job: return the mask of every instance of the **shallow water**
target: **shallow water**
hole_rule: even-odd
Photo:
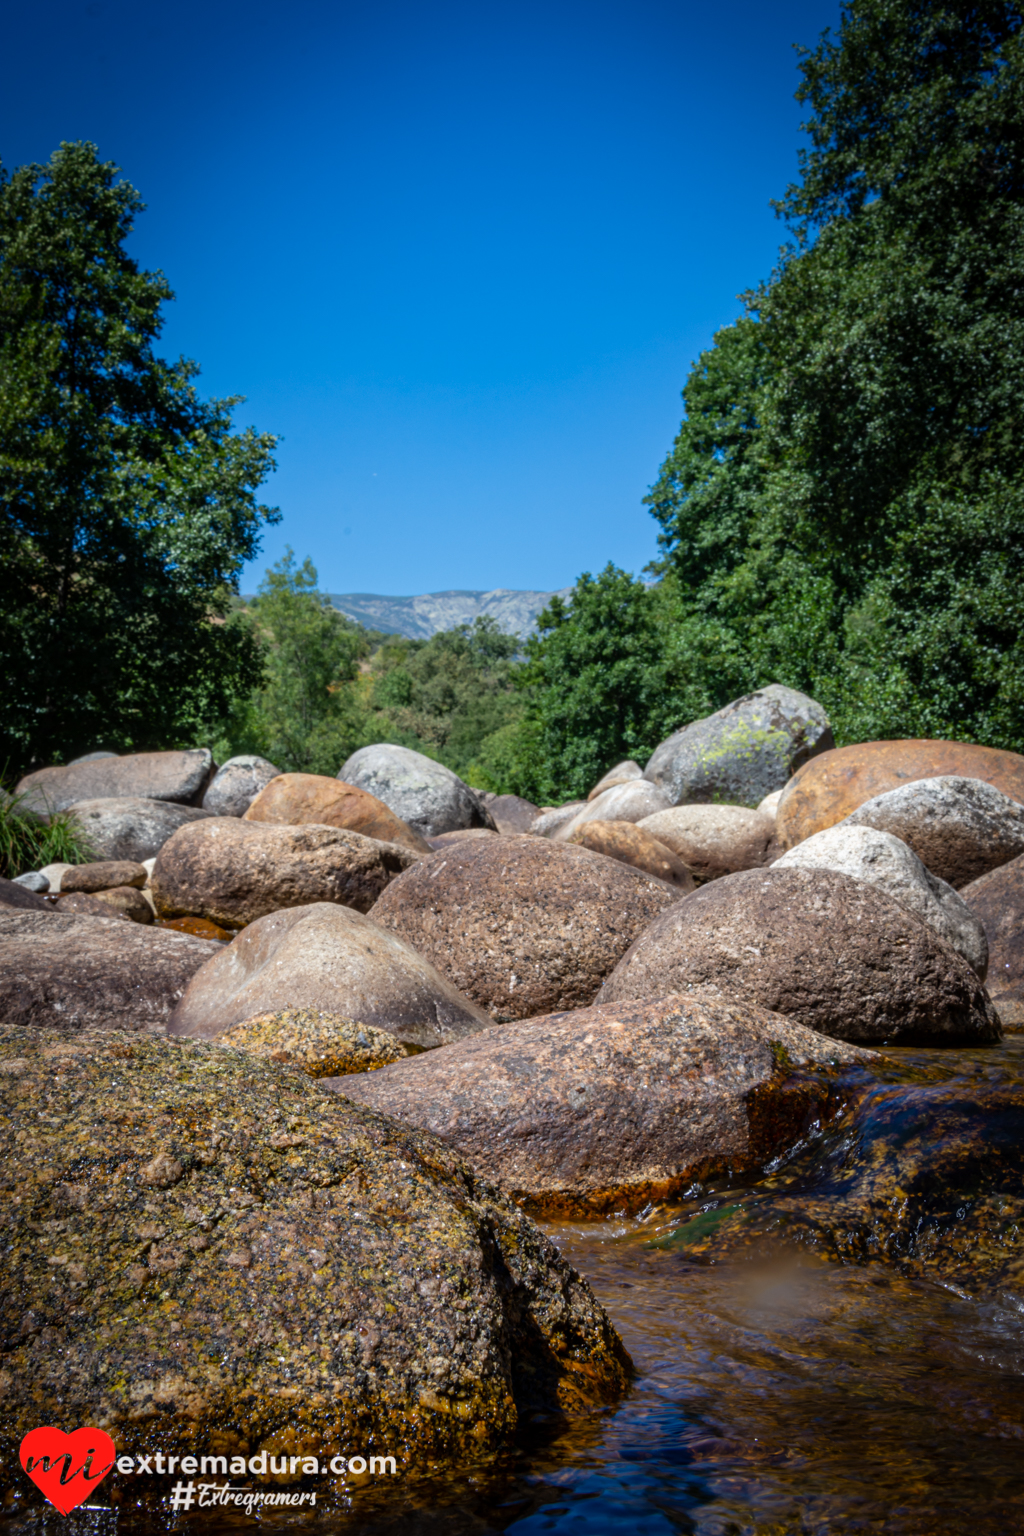
[[[590,1280],[618,1327],[638,1367],[635,1386],[621,1405],[567,1427],[534,1422],[499,1465],[404,1486],[355,1491],[349,1509],[286,1522],[291,1526],[386,1536],[396,1533],[634,1536],[871,1532],[992,1536],[1024,1530],[1024,1294],[1001,1281],[972,1294],[948,1278],[902,1273],[897,1263],[842,1264],[813,1246],[718,1262],[714,1227],[767,1208],[780,1194],[796,1202],[825,1167],[832,1167],[850,1140],[849,1129],[833,1128],[756,1184],[693,1191],[694,1198],[628,1218],[546,1226],[553,1240]],[[897,1084],[962,1088],[963,1097],[1024,1084],[1024,1036],[998,1047],[971,1052],[891,1051],[871,1092],[880,1102]],[[174,1521],[182,1531],[233,1530],[253,1523],[188,1515]],[[154,1514],[121,1506],[115,1523],[121,1532],[155,1530]],[[89,1517],[52,1517],[45,1530],[87,1536]],[[8,1521],[7,1530],[39,1531],[43,1523],[35,1516]]]

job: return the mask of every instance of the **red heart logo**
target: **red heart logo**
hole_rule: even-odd
[[[117,1453],[113,1440],[102,1430],[84,1427],[67,1434],[52,1425],[31,1430],[21,1441],[20,1456],[22,1467],[44,1495],[65,1516],[85,1500],[112,1468]]]

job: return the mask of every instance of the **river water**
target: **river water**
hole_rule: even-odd
[[[861,1097],[856,1115],[813,1135],[797,1153],[753,1182],[693,1190],[690,1198],[627,1218],[545,1225],[552,1239],[589,1280],[624,1338],[638,1372],[623,1402],[571,1425],[530,1422],[500,1463],[426,1481],[354,1490],[349,1508],[294,1518],[290,1524],[352,1536],[672,1536],[766,1536],[874,1532],[913,1536],[997,1536],[1024,1531],[1024,1261],[1018,1287],[1014,1265],[1024,1250],[1024,1035],[983,1051],[888,1051]],[[20,1519],[7,1528],[87,1536],[90,1516]],[[252,1529],[252,1519],[211,1520],[191,1515],[174,1519],[182,1532]],[[156,1531],[152,1513],[121,1507],[113,1521],[119,1531]],[[861,1222],[849,1193],[866,1167],[875,1202]],[[942,1138],[951,1125],[957,1148],[969,1142],[959,1163]],[[814,1211],[817,1227],[794,1226],[792,1212]],[[830,1228],[829,1210],[845,1213]]]

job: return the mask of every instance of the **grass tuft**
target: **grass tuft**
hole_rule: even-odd
[[[0,789],[0,876],[11,879],[22,873],[43,868],[48,864],[58,862],[77,864],[89,862],[95,855],[81,825],[71,813],[66,811],[42,817],[29,810],[24,803],[26,797],[8,793]]]

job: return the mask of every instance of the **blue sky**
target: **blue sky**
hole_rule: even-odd
[[[287,542],[315,561],[324,589],[407,594],[446,588],[559,588],[610,560],[637,572],[655,554],[655,527],[642,502],[680,422],[680,388],[691,361],[740,310],[736,295],[769,273],[785,232],[767,204],[794,177],[799,143],[795,43],[810,45],[839,15],[830,0],[718,5],[652,0],[484,4],[220,3],[37,2],[6,13],[0,155],[6,166],[47,158],[60,139],[94,139],[148,202],[132,241],[139,261],[165,271],[177,296],[167,313],[162,351],[196,358],[205,393],[246,395],[236,421],[282,434],[278,469],[264,495],[285,513],[242,583],[249,590]]]

